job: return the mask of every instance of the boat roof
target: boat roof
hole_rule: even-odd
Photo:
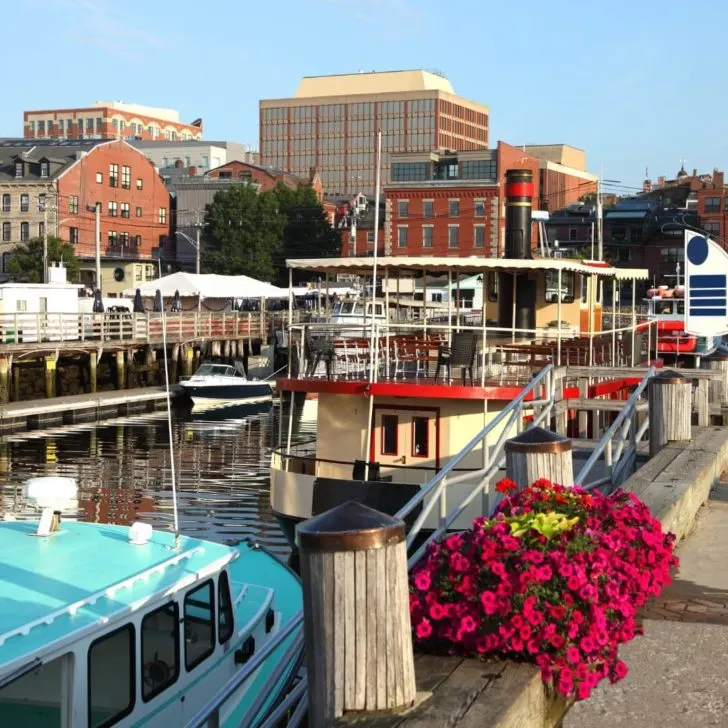
[[[59,532],[47,537],[36,537],[37,521],[0,522],[0,675],[103,626],[158,599],[174,593],[209,574],[213,574],[238,555],[236,550],[228,546],[181,536],[179,548],[174,550],[174,534],[166,531],[153,531],[150,541],[142,546],[129,543],[129,527],[68,521],[63,521]]]
[[[509,272],[559,270],[610,277],[620,280],[643,280],[649,277],[648,269],[624,268],[616,268],[599,261],[582,262],[575,259],[563,258],[510,259],[500,258],[480,258],[383,256],[377,258],[377,266],[383,270],[389,268],[418,272],[438,272],[473,273],[495,271]],[[375,261],[374,257],[350,257],[342,258],[290,259],[286,263],[289,268],[327,273],[345,272],[363,274],[371,274]]]

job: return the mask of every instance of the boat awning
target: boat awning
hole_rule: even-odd
[[[183,272],[178,272],[161,278],[145,282],[138,287],[143,297],[153,297],[158,289],[165,298],[173,296],[177,290],[182,297],[221,298],[288,298],[288,289],[281,289],[267,282],[261,281],[242,275],[234,276],[210,274],[195,274]],[[125,295],[134,296],[136,289],[131,288],[124,291]]]
[[[618,280],[631,279],[643,280],[649,277],[647,269],[619,269],[603,263],[588,264],[575,259],[560,258],[513,259],[479,258],[383,256],[377,259],[379,274],[383,275],[386,269],[420,273],[449,272],[474,274],[490,271],[515,272],[561,270],[583,274],[617,278]],[[371,275],[374,264],[374,257],[351,257],[345,258],[297,259],[287,260],[288,268],[325,273],[354,273],[362,275]]]

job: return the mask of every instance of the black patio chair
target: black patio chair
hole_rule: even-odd
[[[335,360],[335,351],[333,342],[325,338],[315,338],[310,335],[306,337],[306,357],[308,365],[306,372],[306,377],[313,377],[319,364],[323,360],[325,363],[327,379],[331,379],[333,375],[334,364]]]
[[[362,460],[355,460],[353,468],[352,477],[353,480],[366,481],[364,480],[377,481],[380,479],[380,464],[375,461],[370,461],[369,466],[368,479],[366,476],[367,463]]]
[[[476,351],[476,337],[473,331],[453,333],[451,346],[443,345],[439,347],[435,378],[435,383],[439,380],[440,368],[447,368],[448,379],[452,379],[452,367],[461,368],[462,383],[466,385],[466,373],[470,378],[470,384],[473,385],[473,368]]]

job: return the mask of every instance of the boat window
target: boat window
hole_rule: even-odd
[[[205,584],[187,593],[184,602],[184,625],[185,663],[187,670],[191,670],[201,662],[213,652],[215,642],[213,588],[212,580],[208,580]]]
[[[219,641],[221,644],[229,640],[233,633],[234,625],[233,612],[230,593],[228,576],[226,572],[222,572],[219,577],[218,590],[218,621]]]
[[[72,707],[69,700],[72,694],[74,661],[72,653],[68,653],[46,663],[37,661],[37,665],[0,689],[0,713],[3,725],[14,726],[26,726],[41,725],[52,728],[71,725]],[[64,704],[64,694],[67,700]]]
[[[681,300],[676,302],[677,312],[677,314],[682,315],[684,315],[685,311],[685,305],[684,300]]]
[[[150,700],[176,682],[180,671],[179,640],[178,630],[179,616],[179,608],[177,602],[172,602],[146,615],[142,620],[141,633],[142,673],[142,697],[145,702]]]
[[[234,372],[233,368],[227,365],[202,364],[196,372],[197,376],[223,375],[228,376],[233,376]]]
[[[429,456],[429,417],[415,416],[412,421],[412,457],[425,458]]]
[[[550,303],[558,303],[558,271],[548,270],[545,273],[545,302]],[[562,271],[561,290],[561,299],[562,303],[572,303],[574,299],[575,273],[567,271]]]
[[[354,311],[354,302],[346,302],[342,304],[341,310],[341,314],[346,315],[351,315]]]
[[[587,304],[588,279],[586,275],[580,275],[581,283],[581,302],[584,304]]]
[[[603,281],[600,277],[598,280],[594,279],[597,284],[597,294],[596,303],[601,304],[603,300]]]
[[[340,303],[335,303],[333,309],[333,314],[335,315],[339,315],[342,311],[342,304]]]
[[[398,451],[398,419],[397,415],[382,415],[381,420],[381,454],[397,455]]]
[[[383,306],[381,303],[377,303],[375,309],[375,317],[379,317],[383,316]]]
[[[100,728],[114,725],[132,712],[135,700],[135,633],[133,625],[129,624],[94,641],[89,648],[88,659],[88,725],[92,728]]]
[[[658,313],[662,315],[671,315],[673,312],[673,300],[661,300],[658,309]]]

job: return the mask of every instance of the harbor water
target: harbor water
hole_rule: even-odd
[[[5,518],[36,518],[40,515],[25,502],[22,485],[31,477],[54,475],[74,478],[78,484],[78,505],[75,513],[64,512],[64,517],[128,525],[138,520],[163,528],[172,527],[172,462],[168,420],[165,412],[114,419],[102,423],[61,427],[3,438],[0,442],[0,515]],[[251,537],[283,558],[290,551],[269,506],[269,469],[271,448],[277,446],[280,414],[277,405],[267,404],[206,407],[173,416],[172,425],[180,530],[187,535],[228,543]],[[315,401],[296,409],[292,437],[295,443],[313,439],[315,432]]]

